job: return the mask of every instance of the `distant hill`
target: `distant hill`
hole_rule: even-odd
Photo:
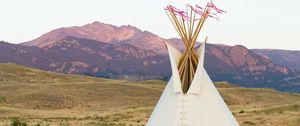
[[[76,75],[61,74],[43,71],[14,64],[0,64],[0,125],[10,125],[13,118],[18,118],[29,125],[68,125],[77,126],[81,125],[98,126],[112,126],[137,125],[135,126],[145,125],[166,84],[165,81],[150,80],[141,82],[132,82],[121,80],[114,80]],[[215,84],[220,87],[218,90],[236,118],[241,126],[248,126],[252,125],[263,126],[288,126],[292,125],[296,126],[300,125],[298,116],[294,116],[300,114],[300,94],[282,93],[271,89],[257,88],[241,88],[225,82],[219,82]]]
[[[71,75],[49,72],[44,71],[37,69],[22,66],[15,64],[6,64],[0,63],[0,83],[3,84],[20,84],[29,83],[38,84],[36,83],[43,84],[53,84],[57,83],[84,82],[90,82],[107,81],[107,79],[98,78],[94,77],[90,77],[77,75]]]
[[[179,48],[183,48],[182,44],[179,39],[164,39],[152,33],[146,31],[142,31],[135,27],[131,26],[115,26],[98,22],[95,22],[87,25],[61,28],[51,31],[31,41],[16,45],[3,42],[0,45],[0,62],[5,63],[14,63],[18,64],[55,72],[77,74],[101,77],[125,79],[135,81],[154,79],[168,80],[171,75],[170,65],[165,46],[165,42],[172,44]],[[241,45],[232,46],[208,44],[206,48],[205,67],[213,81],[225,81],[247,87],[265,87],[272,88],[283,91],[300,92],[300,73],[294,69],[278,64],[267,58],[257,54]]]
[[[251,50],[269,59],[278,64],[289,67],[290,68],[294,69],[298,71],[300,71],[300,51],[283,50],[273,49],[255,49]]]

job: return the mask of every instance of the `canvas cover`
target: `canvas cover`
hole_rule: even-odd
[[[239,126],[238,122],[237,122],[229,109],[218,92],[216,88],[212,82],[203,66],[204,61],[204,57],[205,43],[202,44],[196,52],[199,57],[199,64],[198,64],[195,76],[187,93],[183,95],[181,88],[181,82],[179,78],[179,75],[177,66],[182,53],[172,46],[166,43],[168,49],[172,70],[172,76],[169,81],[147,124],[147,126]]]

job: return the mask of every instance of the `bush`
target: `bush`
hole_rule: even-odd
[[[27,126],[27,124],[26,123],[19,120],[19,119],[16,118],[12,120],[11,126]]]
[[[0,104],[2,102],[6,102],[6,97],[4,96],[0,96]]]
[[[251,125],[255,125],[255,123],[248,121],[242,122],[245,124]]]

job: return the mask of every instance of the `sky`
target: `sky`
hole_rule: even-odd
[[[0,0],[0,40],[12,43],[19,43],[29,41],[38,37],[50,31],[61,27],[80,26],[97,21],[118,26],[125,25],[130,25],[135,26],[143,30],[149,31],[164,38],[178,38],[178,35],[172,25],[163,8],[170,4],[184,9],[186,4],[196,4],[204,5],[209,0]],[[212,19],[208,19],[205,23],[199,37],[199,41],[203,40],[204,36],[208,36],[208,42],[229,45],[243,45],[249,48],[280,49],[300,50],[300,0],[212,0],[216,5],[228,12],[224,15],[220,15],[220,21]]]

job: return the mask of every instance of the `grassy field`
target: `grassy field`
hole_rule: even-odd
[[[117,80],[112,80],[97,78],[74,75],[57,74],[19,66],[12,64],[0,64],[0,126],[10,126],[13,119],[26,123],[30,126],[143,126],[147,121],[167,82],[159,81],[132,82]],[[270,89],[265,89],[243,88],[224,83],[216,83],[219,91],[239,122],[241,126],[300,126],[300,95],[296,94],[281,93]]]

